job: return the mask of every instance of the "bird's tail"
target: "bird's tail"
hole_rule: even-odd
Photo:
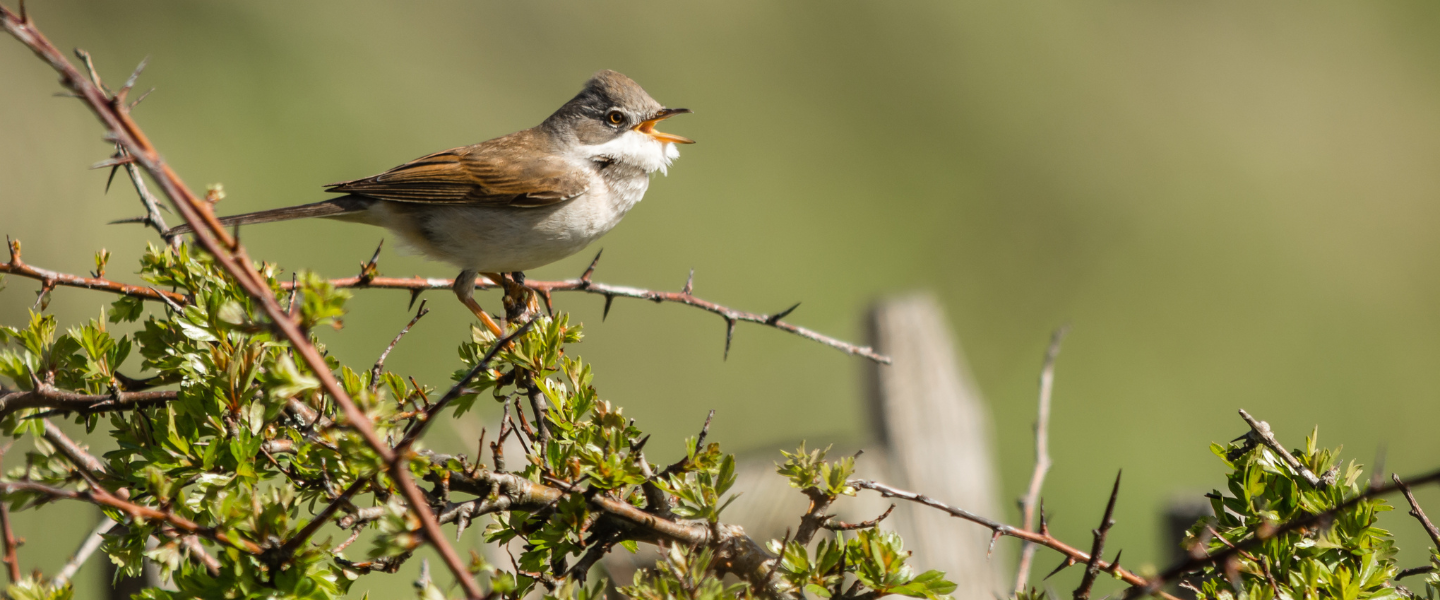
[[[255,212],[219,218],[221,224],[227,226],[273,222],[314,217],[335,217],[363,211],[376,201],[371,199],[349,195],[314,203]],[[193,228],[186,223],[172,228],[165,233],[167,238],[194,232]]]

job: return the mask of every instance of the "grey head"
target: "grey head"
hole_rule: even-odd
[[[581,92],[551,115],[539,126],[553,136],[586,145],[599,145],[614,140],[631,131],[637,131],[663,143],[694,143],[686,138],[656,131],[653,126],[660,121],[672,116],[692,112],[685,108],[669,109],[653,99],[641,86],[625,75],[612,70],[602,70],[588,80]]]

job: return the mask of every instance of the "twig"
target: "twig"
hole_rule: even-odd
[[[867,529],[875,527],[889,516],[895,508],[896,504],[891,504],[884,513],[873,519],[854,524],[827,519],[823,526],[828,530],[835,531],[843,531],[850,530]]]
[[[459,556],[445,539],[421,491],[385,441],[380,438],[368,416],[353,402],[298,322],[282,308],[271,291],[268,280],[257,271],[247,252],[215,216],[211,205],[195,195],[162,158],[159,152],[131,118],[123,98],[110,96],[98,85],[88,81],[34,25],[5,7],[0,5],[0,25],[59,73],[62,85],[79,96],[103,124],[110,139],[127,152],[148,172],[194,232],[196,241],[257,303],[281,337],[286,339],[346,418],[347,425],[369,445],[381,460],[391,465],[391,475],[419,519],[426,537],[445,561],[470,600],[479,600],[485,596]]]
[[[689,455],[673,463],[656,476],[657,478],[664,479],[674,474],[679,473],[689,466]],[[697,454],[703,449],[703,445],[708,434],[708,430],[716,411],[712,408],[708,413],[701,430],[697,436],[695,446]]]
[[[76,467],[85,471],[89,480],[95,480],[106,475],[107,470],[103,462],[86,451],[67,436],[55,425],[48,420],[42,420],[44,429],[43,438],[49,442]]]
[[[734,322],[749,322],[778,329],[814,341],[850,354],[864,357],[879,363],[890,364],[890,358],[877,353],[872,347],[854,345],[781,320],[794,310],[795,306],[774,314],[763,314],[737,310],[696,297],[688,291],[669,292],[595,282],[589,278],[594,268],[593,262],[581,278],[556,281],[527,281],[525,286],[545,295],[555,292],[573,291],[605,296],[607,308],[611,299],[617,297],[641,299],[658,303],[669,302],[694,307],[720,316],[727,321],[727,328],[733,328]],[[360,277],[330,279],[331,285],[341,288],[397,289],[415,291],[453,289],[454,279],[373,277],[367,281]],[[477,289],[500,287],[498,282],[491,282],[484,278],[476,278]]]
[[[7,566],[10,583],[18,583],[21,579],[17,550],[18,543],[13,533],[10,520],[9,503],[7,494],[0,494],[0,528],[3,532],[4,553],[3,560]],[[7,443],[4,449],[0,449],[0,459],[2,459],[5,452],[10,447]]]
[[[164,521],[178,530],[208,538],[225,545],[231,546],[251,554],[260,554],[263,549],[249,540],[234,538],[215,528],[203,527],[192,521],[167,510],[161,510],[132,503],[121,499],[100,488],[93,487],[84,491],[70,490],[27,481],[0,482],[0,490],[7,494],[19,491],[34,492],[51,498],[79,500],[106,507],[113,508],[130,515],[131,517]]]
[[[498,340],[463,378],[451,387],[441,399],[427,408],[425,418],[421,419],[419,425],[410,430],[395,447],[395,453],[397,457],[402,455],[408,451],[415,440],[421,436],[427,424],[451,402],[462,394],[471,381],[482,372],[489,368],[489,364],[496,354],[506,347],[514,340],[524,335],[534,323],[533,319],[525,323],[519,328],[505,337]]]
[[[811,501],[806,512],[802,517],[795,535],[795,541],[804,546],[808,546],[814,536],[832,516],[825,514],[835,499],[835,496],[827,494],[816,487],[809,487],[802,490]]]
[[[547,450],[551,437],[547,416],[548,405],[533,374],[527,374],[523,379],[525,391],[533,412],[537,436],[536,440],[539,445],[539,452],[544,454]]]
[[[1416,567],[1399,571],[1394,579],[1399,580],[1408,577],[1421,574],[1429,573],[1435,570],[1435,565],[1424,565],[1426,566]]]
[[[358,478],[338,496],[327,505],[301,530],[288,540],[277,552],[276,564],[282,564],[290,559],[310,537],[314,535],[342,506],[349,504],[351,498],[363,488],[368,482],[369,478]]]
[[[370,390],[372,394],[379,388],[381,371],[388,356],[400,341],[418,322],[422,318],[428,314],[425,301],[422,301],[416,314],[408,323],[392,340],[379,357],[370,372]]]
[[[147,213],[137,221],[156,230],[169,243],[174,243],[174,239],[166,236],[169,228],[160,213],[160,205],[143,180],[138,167],[135,166],[133,158],[121,147],[117,146],[117,159],[123,159],[122,163],[112,166],[112,177],[116,168],[124,167]],[[111,224],[121,223],[125,221],[116,221]]]
[[[1011,536],[1053,549],[1066,556],[1068,561],[1089,563],[1090,555],[1059,540],[1046,533],[1039,533],[1028,531],[1004,524],[946,504],[919,493],[903,490],[876,481],[852,479],[846,483],[851,486],[876,491],[887,497],[899,498],[932,507],[954,516],[988,528],[997,535]],[[1111,571],[1122,580],[1136,586],[1144,586],[1147,580],[1132,572],[1100,560],[1096,563],[1100,570]],[[1160,596],[1169,600],[1178,600],[1176,597],[1163,591],[1156,591]]]
[[[1114,525],[1113,514],[1118,494],[1121,476],[1118,472],[1099,528],[1093,530],[1094,541],[1082,580],[1073,595],[1074,600],[1088,600],[1091,590],[1100,570],[1101,556],[1103,555],[1105,539],[1110,529]],[[1108,570],[1118,569],[1118,555],[1116,560]]]
[[[526,286],[548,297],[553,292],[578,292],[603,295],[608,300],[619,297],[684,304],[719,315],[727,321],[727,328],[733,331],[733,323],[748,322],[781,330],[878,363],[890,364],[890,357],[877,353],[871,346],[857,346],[781,320],[794,308],[771,315],[736,310],[683,293],[658,291],[577,279],[553,281],[526,280]],[[148,300],[160,300],[162,296],[182,306],[188,304],[187,298],[178,294],[157,291],[100,278],[86,278],[33,268],[15,268],[0,262],[0,272],[48,282],[55,286],[86,288],[133,296]],[[415,292],[436,289],[453,289],[453,279],[372,277],[367,283],[361,276],[328,280],[330,284],[338,288],[365,289],[397,289]],[[476,288],[483,290],[501,287],[482,277],[476,277]],[[280,282],[281,290],[295,290],[295,282]]]
[[[1259,440],[1276,453],[1292,471],[1296,472],[1314,487],[1319,488],[1325,487],[1323,481],[1310,470],[1298,461],[1275,437],[1270,426],[1267,422],[1256,420],[1243,409],[1239,409],[1239,413],[1250,426],[1254,434],[1259,437]]]
[[[93,553],[103,545],[106,535],[117,523],[109,518],[102,515],[100,522],[82,542],[71,559],[57,573],[52,581],[53,586],[61,587],[73,577]]]
[[[39,389],[27,391],[11,391],[0,389],[0,419],[21,409],[34,408],[49,408],[61,412],[70,412],[86,414],[161,405],[177,398],[177,392],[171,391],[143,392],[119,392],[107,395],[92,395],[60,390],[43,384]]]
[[[0,264],[0,272],[41,281],[43,286],[52,287],[59,286],[98,290],[148,300],[157,300],[167,299],[181,305],[188,304],[188,300],[184,295],[159,291],[152,288],[119,283],[100,277],[84,277],[37,268],[22,262],[20,254],[20,242],[13,239],[10,243],[10,262]]]
[[[1054,380],[1054,368],[1063,340],[1069,329],[1067,325],[1053,332],[1043,363],[1040,378],[1037,418],[1034,429],[1036,462],[1027,493],[1022,501],[1023,527],[1026,531],[1034,531],[1036,509],[1045,477],[1052,465],[1048,449],[1048,429]],[[1037,547],[1028,542],[1023,542],[1017,572],[1015,594],[1017,597],[1024,592],[1028,582],[1029,573]]]
[[[1422,525],[1431,539],[1436,548],[1440,550],[1440,530],[1430,520],[1419,504],[1411,491],[1410,487],[1396,474],[1392,474],[1392,479],[1399,488],[1407,500],[1411,507],[1409,514],[1415,517]]]

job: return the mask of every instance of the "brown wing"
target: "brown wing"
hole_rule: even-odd
[[[508,136],[478,145],[452,149],[423,157],[372,177],[326,186],[329,192],[346,193],[398,202],[450,204],[486,204],[531,207],[545,206],[573,198],[586,190],[588,182],[583,173],[561,159],[532,147],[526,140]]]

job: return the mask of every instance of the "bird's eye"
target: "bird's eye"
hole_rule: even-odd
[[[623,114],[619,111],[612,111],[607,114],[607,119],[611,124],[618,125],[624,122],[625,118]]]

